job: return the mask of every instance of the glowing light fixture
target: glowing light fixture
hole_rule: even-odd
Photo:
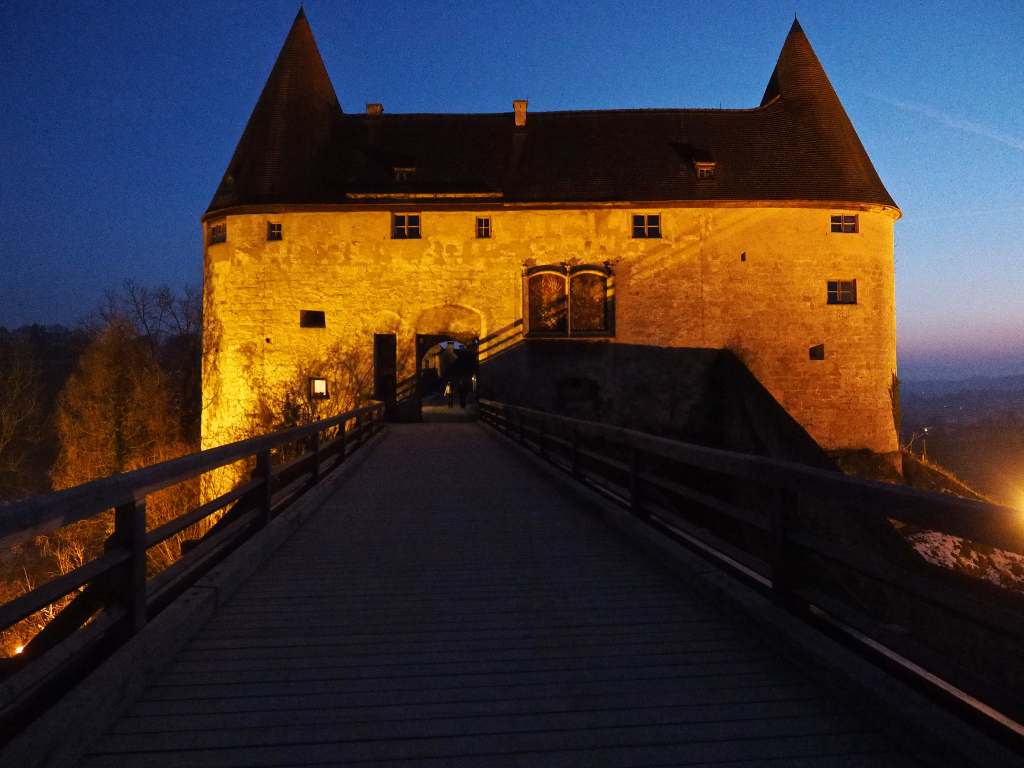
[[[17,655],[22,653],[24,649],[24,645],[17,645],[14,652]]]
[[[309,394],[312,399],[325,399],[329,398],[327,380],[323,378],[314,378],[309,378]]]

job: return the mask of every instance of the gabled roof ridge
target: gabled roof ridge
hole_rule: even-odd
[[[573,116],[639,114],[665,114],[670,115],[700,113],[752,113],[761,112],[775,104],[777,99],[773,98],[769,102],[752,107],[723,108],[705,107],[663,107],[595,109],[535,110],[528,112],[529,117],[540,115],[564,115]],[[508,117],[515,114],[511,111],[501,111],[499,112],[393,112],[376,115],[368,115],[364,113],[345,113],[345,118],[370,118],[375,120],[399,117],[404,118],[443,118]]]

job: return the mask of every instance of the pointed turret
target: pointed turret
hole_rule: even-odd
[[[896,205],[882,183],[836,93],[799,22],[794,20],[762,99],[761,106],[767,107],[777,100],[790,118],[797,151],[793,156],[799,157],[809,173],[830,175],[835,199]]]
[[[323,168],[341,108],[304,12],[300,8],[226,171],[207,212],[239,205],[267,203],[303,203],[324,186]]]
[[[778,61],[766,88],[761,104],[765,105],[776,97],[783,96],[787,99],[805,99],[809,100],[830,99],[838,103],[838,99],[824,70],[798,20],[794,20],[780,53]]]

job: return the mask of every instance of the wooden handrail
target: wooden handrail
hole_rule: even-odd
[[[780,460],[695,445],[624,428],[482,399],[478,410],[480,420],[631,511],[639,519],[710,558],[775,599],[780,606],[807,621],[842,634],[838,627],[858,627],[867,638],[873,625],[888,634],[871,638],[870,648],[856,639],[853,644],[900,675],[917,666],[944,683],[938,698],[1021,749],[1024,735],[1024,664],[1018,651],[1024,641],[1024,595],[927,565],[906,547],[894,547],[889,558],[872,551],[875,533],[884,540],[893,520],[1009,551],[1024,552],[1024,514],[1013,508],[863,479]],[[848,524],[869,523],[868,535],[855,544],[832,538],[834,531],[822,522],[841,519],[829,510],[838,510]],[[973,637],[959,649],[944,638],[959,631]],[[833,589],[826,613],[814,597]],[[912,673],[916,683],[936,694],[933,683]],[[871,585],[857,594],[858,582]],[[895,605],[907,612],[892,614]],[[1015,724],[1007,732],[1003,720]]]
[[[22,655],[3,661],[7,690],[23,692],[0,702],[0,730],[10,733],[22,717],[41,706],[39,698],[81,671],[77,657],[67,649],[80,646],[86,651],[101,646],[109,652],[142,628],[151,616],[337,466],[381,428],[385,404],[376,403],[312,423],[229,444],[0,508],[0,546],[8,546],[26,539],[113,510],[114,531],[106,543],[104,553],[74,569],[35,588],[0,607],[0,630],[5,630],[67,595],[70,602],[27,644]],[[238,461],[256,458],[256,471],[223,494],[181,514],[147,533],[146,506],[148,495]],[[182,547],[181,557],[164,571],[147,580],[147,549],[230,507],[229,511],[191,548]],[[298,457],[273,464],[274,450],[298,443],[304,448]],[[337,436],[324,442],[323,432],[337,428]],[[86,643],[77,641],[87,634],[91,639]]]
[[[678,441],[625,428],[572,418],[482,399],[479,403],[483,412],[489,409],[524,415],[548,424],[561,424],[578,435],[597,436],[694,468],[715,472],[733,478],[825,498],[838,499],[864,508],[882,511],[889,517],[1010,551],[1024,553],[1024,513],[1010,507],[849,476],[774,458],[744,454]]]
[[[11,546],[30,537],[43,534],[127,502],[136,497],[150,494],[234,462],[307,437],[366,414],[376,414],[384,407],[380,404],[373,404],[309,424],[235,442],[127,472],[100,479],[64,490],[0,507],[0,547]]]

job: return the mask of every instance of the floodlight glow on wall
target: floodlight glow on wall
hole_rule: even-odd
[[[329,396],[328,391],[327,380],[323,378],[309,378],[309,391],[311,399],[327,399]]]

